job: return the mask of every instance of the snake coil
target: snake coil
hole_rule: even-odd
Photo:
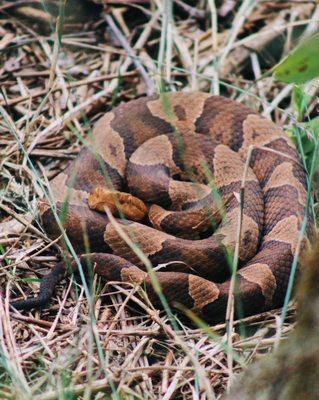
[[[299,230],[305,214],[306,194],[306,174],[293,144],[280,127],[245,106],[223,97],[197,92],[193,93],[169,93],[159,96],[144,97],[118,106],[97,121],[90,142],[98,156],[88,148],[82,149],[76,159],[50,183],[58,211],[67,197],[68,205],[65,226],[66,232],[75,249],[82,253],[84,248],[83,229],[86,231],[93,254],[79,256],[84,268],[89,256],[95,272],[108,280],[143,284],[154,305],[160,307],[160,303],[140,259],[118,232],[119,229],[138,245],[154,266],[160,263],[169,263],[155,274],[170,305],[177,302],[197,312],[209,322],[221,321],[225,316],[230,284],[229,258],[234,252],[238,235],[237,226],[241,215],[241,235],[237,276],[237,287],[243,312],[247,315],[267,310],[282,305],[297,244]],[[12,303],[17,308],[28,309],[45,305],[50,300],[56,284],[67,274],[65,266],[61,262],[41,282],[39,297]],[[125,216],[125,207],[133,209],[131,220],[116,219],[116,224],[106,215],[90,209],[87,203],[101,203],[99,193],[115,193]],[[42,219],[45,230],[52,237],[57,237],[60,233],[50,208],[46,204],[42,209]],[[244,175],[244,200],[241,214],[239,196]],[[134,212],[141,213],[142,222],[134,221]],[[212,221],[220,224],[212,231]],[[249,168],[244,168],[249,153]],[[132,196],[126,195],[121,191],[130,192]]]

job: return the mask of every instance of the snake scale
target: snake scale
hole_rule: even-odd
[[[127,242],[127,237],[140,248],[154,266],[164,264],[155,274],[169,305],[179,303],[197,313],[208,322],[222,321],[225,317],[230,285],[230,271],[229,260],[233,256],[238,238],[238,223],[241,216],[241,227],[236,291],[239,297],[243,315],[249,315],[281,306],[284,298],[302,221],[305,215],[306,193],[306,175],[294,145],[281,128],[249,108],[230,99],[201,92],[169,93],[140,98],[118,106],[100,118],[95,125],[89,143],[67,167],[51,181],[52,192],[58,211],[62,209],[66,198],[68,204],[65,225],[67,235],[78,253],[85,251],[85,236],[89,241],[91,254],[79,256],[84,269],[89,256],[96,273],[108,280],[141,284],[156,307],[162,307],[143,263]],[[13,306],[20,309],[29,309],[46,305],[51,300],[55,285],[70,272],[60,263],[42,280],[38,297],[14,302]],[[127,218],[113,218],[108,214],[91,210],[87,203],[99,203],[99,191],[114,191],[120,209]],[[54,238],[61,234],[50,207],[44,203],[41,208],[43,225],[49,236]],[[142,213],[134,222],[134,210]],[[249,168],[244,168],[249,153]],[[131,206],[133,210],[131,214],[124,211]],[[77,265],[74,261],[71,266],[76,270]],[[241,203],[239,193],[244,195]],[[243,181],[244,191],[240,192]]]

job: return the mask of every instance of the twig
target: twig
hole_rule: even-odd
[[[118,78],[118,74],[103,74],[103,75],[96,77],[89,78],[66,84],[65,88],[73,88],[103,81],[107,81],[112,80]],[[31,92],[31,93],[25,96],[20,96],[10,99],[5,100],[7,101],[0,101],[0,106],[10,106],[15,105],[21,102],[39,97],[44,95],[48,92],[46,88],[35,92]],[[137,75],[136,71],[132,71],[121,74],[121,78],[134,77]],[[51,88],[51,93],[62,90],[64,88],[60,85],[57,85]]]
[[[111,29],[125,50],[127,54],[131,59],[134,64],[141,75],[146,85],[146,90],[148,95],[152,95],[154,92],[154,86],[152,81],[148,75],[145,69],[142,65],[137,57],[135,52],[129,44],[126,39],[122,33],[116,25],[110,15],[105,15],[105,19]]]

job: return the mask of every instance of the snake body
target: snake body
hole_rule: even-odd
[[[160,96],[143,97],[118,106],[100,118],[95,126],[87,147],[83,148],[75,160],[50,183],[58,212],[67,198],[68,203],[65,225],[66,232],[75,249],[80,253],[85,251],[84,230],[89,240],[91,255],[81,255],[80,260],[84,267],[89,256],[96,273],[109,280],[141,284],[157,308],[161,305],[144,265],[125,238],[136,244],[154,266],[167,263],[155,275],[169,304],[173,305],[177,302],[198,313],[208,322],[224,320],[230,288],[230,265],[238,239],[238,223],[241,227],[236,291],[244,315],[254,314],[282,305],[297,244],[299,231],[305,214],[306,194],[306,174],[293,144],[280,127],[245,106],[224,97],[195,92],[191,93],[167,93]],[[148,216],[139,222],[111,218],[88,207],[89,194],[97,187],[129,192],[145,202],[148,208]],[[44,305],[51,298],[55,285],[67,272],[62,262],[41,282],[39,297],[15,302],[14,306],[25,309]],[[42,210],[42,219],[45,230],[53,238],[60,234],[51,209],[46,205]],[[212,220],[220,225],[212,231]]]

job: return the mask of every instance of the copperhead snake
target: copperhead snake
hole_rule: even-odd
[[[81,264],[85,267],[89,256],[95,272],[109,281],[127,282],[142,285],[156,308],[161,306],[142,261],[119,234],[118,229],[142,250],[154,266],[165,263],[155,275],[169,304],[181,303],[185,307],[194,311],[207,321],[214,322],[224,320],[230,285],[230,265],[238,239],[238,223],[241,215],[241,227],[237,281],[237,289],[243,314],[248,315],[264,311],[282,305],[297,244],[299,230],[305,214],[306,194],[306,175],[294,145],[281,128],[244,105],[223,97],[194,91],[194,93],[167,93],[160,96],[143,97],[118,106],[100,118],[95,125],[88,147],[83,148],[75,160],[50,182],[58,212],[62,209],[67,198],[66,232],[77,253],[85,251],[83,228],[89,239],[91,255],[80,255]],[[46,305],[51,298],[56,284],[68,273],[63,263],[59,263],[42,281],[38,297],[12,303],[17,309],[28,309]],[[112,209],[111,203],[100,198],[102,192],[116,197],[115,202],[126,217],[142,221],[115,218],[116,224],[104,213],[91,210],[107,205]],[[44,203],[41,216],[44,228],[50,237],[54,238],[61,234],[50,207]],[[242,182],[244,182],[243,203],[239,198]],[[244,168],[250,151],[249,168]],[[140,217],[134,218],[134,212],[141,213]],[[75,261],[71,267],[77,268]],[[132,196],[123,194],[128,191]]]

